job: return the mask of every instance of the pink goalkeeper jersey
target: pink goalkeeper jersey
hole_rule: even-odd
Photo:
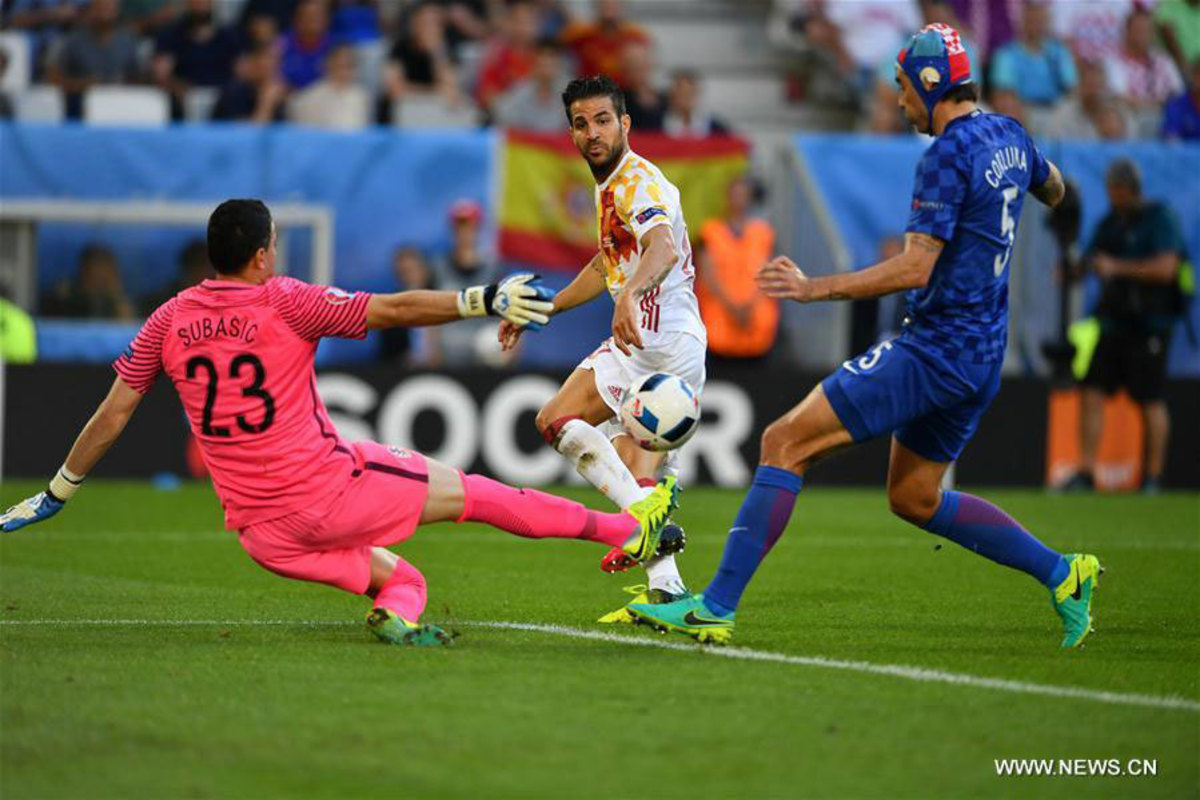
[[[278,276],[259,286],[211,279],[182,292],[156,309],[113,368],[131,388],[144,394],[164,369],[175,385],[225,511],[227,527],[238,528],[284,516],[342,491],[356,465],[350,449],[337,433],[315,388],[314,357],[320,337],[364,338],[366,331],[366,307],[370,294],[308,284],[292,278]]]

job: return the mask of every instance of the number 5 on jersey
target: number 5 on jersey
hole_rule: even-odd
[[[882,356],[893,348],[891,340],[879,343],[865,354],[857,358],[844,361],[842,367],[852,373],[858,375],[870,373],[879,363]]]
[[[997,254],[994,259],[994,274],[996,278],[1002,274],[1010,258],[1015,236],[1016,222],[1009,212],[1009,204],[1018,198],[1019,188],[1011,185],[1003,190],[1003,201],[1000,236],[1007,241],[1003,254]]]

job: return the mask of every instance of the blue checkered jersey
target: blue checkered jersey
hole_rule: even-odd
[[[1008,266],[1025,192],[1044,183],[1050,175],[1048,163],[1019,122],[1005,116],[977,111],[952,121],[926,151],[917,167],[907,232],[929,234],[946,242],[926,287],[908,292],[906,334],[945,358],[980,363],[1002,362],[1006,343]]]

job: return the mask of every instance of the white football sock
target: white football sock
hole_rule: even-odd
[[[555,446],[558,451],[565,456],[585,479],[621,509],[625,509],[642,498],[646,493],[623,462],[607,437],[593,426],[580,419],[574,419],[563,425]]]
[[[687,591],[686,586],[677,567],[674,554],[669,554],[648,560],[643,566],[647,574],[650,589],[662,589],[673,594],[680,594]],[[677,475],[678,451],[671,451],[659,471],[660,476],[671,475]]]
[[[622,461],[608,437],[596,428],[577,418],[563,425],[555,449],[570,460],[576,471],[619,508],[625,509],[653,491],[653,487],[642,487]],[[677,594],[686,590],[673,554],[653,558],[643,564],[651,589],[661,589]]]
[[[676,594],[684,593],[686,588],[675,561],[675,556],[671,554],[655,557],[642,564],[648,576],[650,589],[661,589]]]

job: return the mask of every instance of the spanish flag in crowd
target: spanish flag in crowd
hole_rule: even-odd
[[[502,184],[499,216],[500,256],[508,261],[573,271],[582,267],[598,250],[594,181],[589,168],[567,134],[549,134],[508,131],[504,143],[502,161]],[[725,212],[726,192],[730,180],[748,170],[749,143],[737,137],[715,137],[703,139],[678,139],[659,134],[631,134],[630,145],[635,152],[656,164],[680,191],[685,219],[692,237],[697,235],[703,222]]]

